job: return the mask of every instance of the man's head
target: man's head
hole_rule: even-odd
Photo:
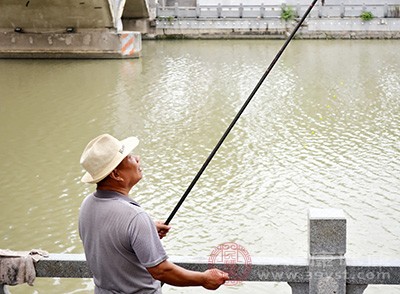
[[[141,176],[139,158],[129,155],[132,150],[138,145],[139,141],[136,137],[129,137],[121,141],[108,134],[103,134],[90,141],[83,152],[80,161],[81,164],[86,171],[85,175],[82,177],[81,181],[87,183],[97,183],[113,173],[114,176],[124,176],[124,179],[128,179],[129,170],[136,172],[140,172],[140,178]],[[132,176],[139,177],[136,175],[130,175]],[[141,179],[139,178],[135,183]]]

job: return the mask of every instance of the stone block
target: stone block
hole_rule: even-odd
[[[344,255],[346,252],[346,219],[342,210],[334,209],[310,209],[309,214],[309,252],[311,256],[324,255]]]

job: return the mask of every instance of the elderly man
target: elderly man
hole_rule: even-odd
[[[166,253],[160,241],[166,234],[170,227],[159,222],[155,224],[137,202],[129,198],[128,194],[132,187],[142,179],[142,173],[139,157],[130,154],[140,141],[136,137],[130,137],[120,141],[107,133],[90,141],[83,152],[80,163],[86,171],[81,182],[97,184],[97,188],[95,192],[86,197],[81,206],[79,218],[79,233],[82,240],[87,261],[95,282],[95,293],[161,293],[160,281],[176,286],[202,286],[207,289],[216,289],[228,279],[228,274],[216,269],[208,270],[204,272],[188,271],[168,261]]]

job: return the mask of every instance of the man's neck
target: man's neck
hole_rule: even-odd
[[[126,196],[130,195],[129,194],[129,190],[128,190],[124,187],[117,187],[110,185],[97,185],[97,190],[108,191],[112,191],[117,192]]]

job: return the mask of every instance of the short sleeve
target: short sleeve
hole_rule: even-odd
[[[146,212],[141,212],[134,218],[131,224],[130,229],[130,242],[133,249],[140,263],[146,268],[153,267],[157,265],[168,258],[164,248],[163,247],[158,235],[155,224]]]

